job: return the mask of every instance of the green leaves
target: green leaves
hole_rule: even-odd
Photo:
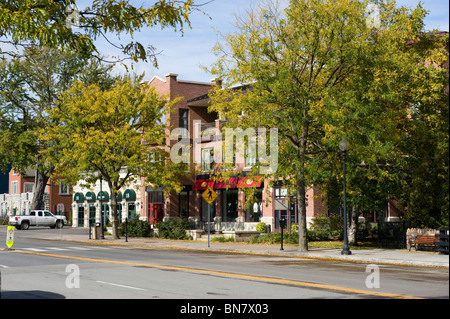
[[[149,7],[133,5],[131,1],[95,0],[90,7],[82,8],[77,8],[74,0],[64,1],[41,0],[37,2],[33,0],[27,0],[7,1],[0,1],[0,36],[9,39],[13,45],[23,45],[34,44],[41,47],[59,48],[82,53],[86,55],[97,55],[98,51],[93,42],[100,37],[108,37],[112,34],[116,35],[127,34],[133,36],[134,32],[139,31],[146,27],[154,27],[158,25],[162,28],[170,27],[182,32],[185,26],[190,26],[189,15],[195,6],[192,0],[178,1],[171,1],[159,0]],[[156,63],[154,59],[154,51],[151,46],[147,52],[141,43],[133,42],[128,44],[115,46],[124,54],[134,60],[142,60],[147,61],[151,59]],[[18,54],[12,52],[8,54]]]
[[[175,176],[179,170],[174,166],[170,165],[166,168],[165,163],[170,155],[164,150],[165,140],[165,124],[160,121],[165,113],[169,112],[173,103],[157,95],[153,89],[149,90],[142,87],[139,80],[133,82],[128,78],[119,79],[109,90],[102,90],[96,83],[87,87],[80,82],[76,82],[72,88],[60,96],[61,103],[59,107],[51,110],[49,116],[54,124],[41,130],[41,138],[51,145],[44,154],[55,167],[56,173],[75,184],[80,178],[82,173],[96,171],[101,173],[105,181],[109,181],[116,191],[132,180],[142,177],[147,178],[149,183],[159,187],[179,188],[178,181]],[[151,151],[160,153],[161,162],[149,161],[149,155]]]
[[[406,174],[415,172],[421,157],[419,150],[405,146],[420,136],[413,133],[412,128],[422,131],[425,127],[436,134],[421,134],[434,142],[423,141],[423,145],[435,145],[441,151],[448,142],[448,107],[448,96],[445,92],[448,85],[448,70],[443,66],[449,57],[445,45],[449,37],[423,31],[423,20],[427,13],[421,6],[411,9],[396,6],[394,1],[377,1],[380,19],[376,26],[368,22],[367,1],[296,0],[291,2],[284,12],[273,5],[256,9],[238,21],[238,31],[223,38],[225,44],[217,44],[215,49],[218,59],[211,69],[212,73],[225,81],[228,86],[251,83],[251,88],[245,87],[245,92],[227,88],[213,93],[211,110],[218,112],[229,120],[229,125],[237,127],[277,127],[279,132],[279,169],[273,178],[290,178],[307,186],[321,185],[325,195],[339,196],[342,179],[342,158],[337,146],[340,139],[345,136],[351,144],[348,160],[348,185],[351,202],[362,208],[372,209],[392,197],[403,197],[404,186],[400,186]],[[436,181],[438,176],[443,176],[439,183],[449,179],[445,169],[423,178]],[[410,116],[411,104],[416,111],[416,119]],[[448,160],[441,165],[448,169]],[[445,158],[439,150],[439,158]],[[414,165],[411,159],[418,158]],[[442,201],[448,203],[448,197]]]

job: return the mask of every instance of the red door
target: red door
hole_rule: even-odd
[[[150,224],[154,226],[157,223],[163,220],[163,213],[162,204],[158,203],[153,203],[151,204],[150,205]]]

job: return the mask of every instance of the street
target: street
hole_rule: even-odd
[[[30,238],[33,232],[56,232],[60,231],[35,228],[27,231],[17,231],[13,250],[8,251],[4,245],[0,251],[1,293],[2,299],[141,299],[174,299],[189,300],[222,299],[242,300],[291,299],[348,299],[399,298],[449,298],[449,285],[448,269],[382,265],[378,266],[357,263],[263,256],[142,248],[107,245],[92,245],[84,243]],[[6,227],[0,227],[0,238],[6,238]],[[61,232],[70,232],[71,228],[64,228]]]

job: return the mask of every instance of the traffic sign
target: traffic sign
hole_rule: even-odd
[[[209,205],[210,205],[214,202],[218,195],[217,194],[210,186],[203,192],[202,196]]]
[[[8,226],[7,233],[6,243],[9,249],[11,248],[14,242],[14,226]]]

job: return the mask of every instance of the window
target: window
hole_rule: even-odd
[[[34,183],[30,183],[26,182],[24,184],[24,193],[33,193],[34,191]]]
[[[64,213],[65,211],[65,207],[63,203],[58,203],[57,206],[57,214],[59,215]]]
[[[188,218],[189,216],[189,192],[185,191],[184,191],[179,194],[179,209],[180,217],[183,218]]]
[[[236,222],[236,218],[238,217],[238,190],[236,189],[231,189],[223,191],[223,209],[224,221],[229,222]]]
[[[246,148],[245,161],[245,165],[246,167],[250,167],[254,166],[257,162],[256,145],[253,143],[248,143],[247,147]]]
[[[18,194],[19,192],[18,181],[12,181],[11,184],[11,194]]]
[[[179,128],[187,129],[186,130],[186,131],[183,130],[180,132],[185,135],[186,132],[188,129],[188,114],[189,110],[185,109],[180,109],[179,112]],[[183,138],[187,138],[189,136],[182,136]]]
[[[69,184],[61,184],[59,187],[59,194],[62,195],[70,195],[70,188]]]
[[[287,189],[285,188],[274,188],[274,197],[277,198],[284,198],[288,197],[287,194]]]
[[[155,151],[151,152],[150,152],[148,156],[149,156],[149,160],[151,163],[155,163],[159,162],[158,163],[162,161],[161,153],[157,152],[153,152]]]
[[[212,170],[212,166],[214,159],[214,157],[213,148],[204,148],[206,149],[202,149],[202,171],[210,171]]]

